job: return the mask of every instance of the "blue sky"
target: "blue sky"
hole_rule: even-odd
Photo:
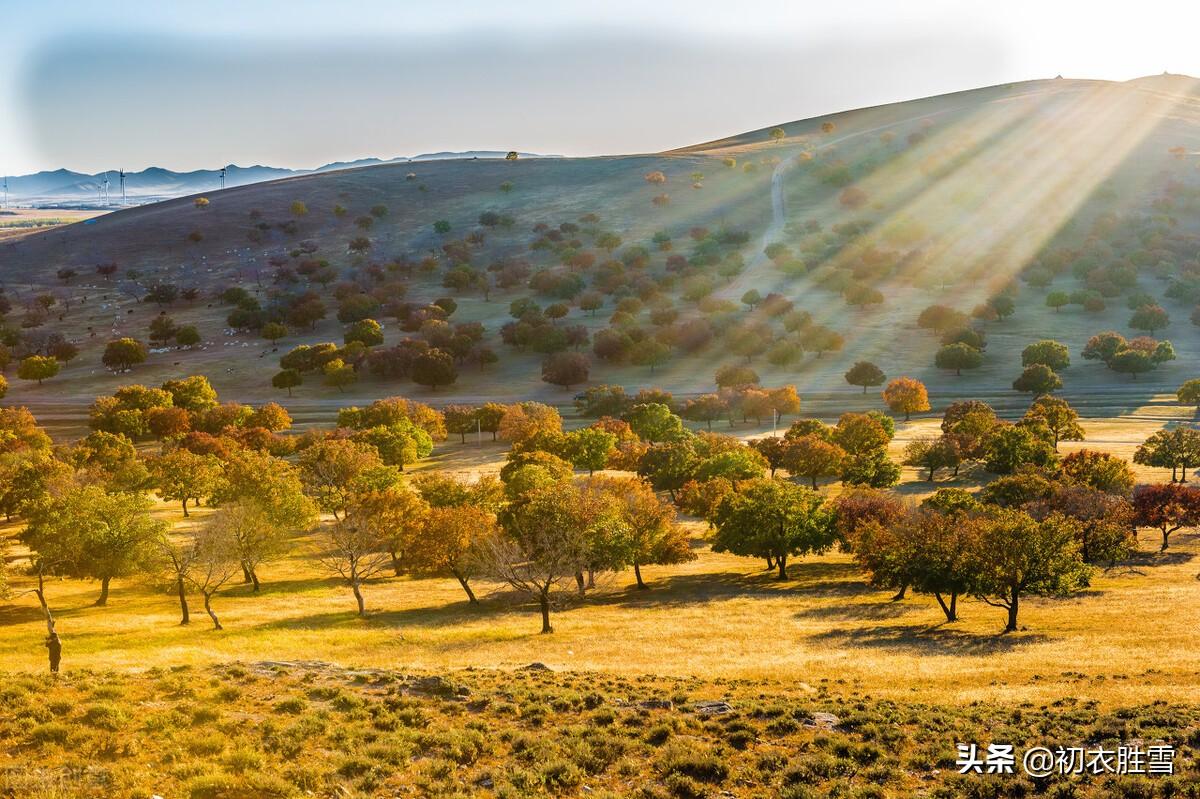
[[[1003,4],[956,0],[730,3],[612,0],[605,2],[424,2],[247,2],[73,2],[0,0],[4,47],[0,52],[0,174],[64,167],[86,171],[159,165],[183,169],[234,163],[308,167],[334,160],[477,148],[583,155],[660,150],[830,111],[1015,80],[1062,75],[1121,80],[1165,70],[1200,75],[1200,51],[1192,42],[1200,14],[1183,3],[1151,0],[1105,12],[1098,3],[1015,0]]]

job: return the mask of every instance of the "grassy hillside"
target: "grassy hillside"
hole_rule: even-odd
[[[8,767],[8,784],[21,795],[243,797],[332,796],[459,796],[746,797],[1024,796],[1043,792],[1080,797],[1191,795],[1198,715],[1185,705],[1139,704],[1101,712],[1088,702],[982,704],[958,711],[911,701],[881,702],[840,685],[747,680],[605,678],[532,669],[500,673],[485,670],[452,674],[341,668],[317,662],[268,662],[151,670],[141,675],[74,674],[60,682],[27,676],[5,686],[0,738],[22,760]],[[1133,738],[1176,745],[1175,776],[1031,780],[1022,776],[959,776],[955,767],[955,743],[1005,740],[1021,751],[1050,739],[1115,743]]]
[[[121,211],[95,221],[0,242],[0,272],[12,307],[8,317],[15,354],[40,351],[47,335],[60,334],[80,346],[80,355],[44,386],[12,380],[11,398],[68,419],[97,394],[131,380],[154,383],[185,373],[206,372],[223,395],[244,401],[282,396],[269,384],[280,356],[299,343],[341,342],[344,325],[335,319],[341,297],[363,293],[376,299],[386,347],[424,334],[387,315],[449,296],[458,302],[449,322],[481,322],[498,363],[482,369],[464,361],[454,384],[437,392],[359,370],[359,381],[340,392],[311,375],[292,402],[301,414],[400,392],[449,398],[535,398],[562,404],[571,393],[540,382],[541,353],[500,341],[512,301],[528,296],[542,308],[563,301],[569,309],[553,326],[582,325],[592,338],[605,327],[667,342],[668,358],[652,370],[627,356],[604,360],[590,351],[590,381],[665,387],[680,393],[712,390],[715,366],[742,360],[735,340],[744,332],[806,353],[778,360],[768,345],[747,358],[765,384],[795,383],[816,414],[878,403],[857,397],[841,376],[856,360],[875,360],[891,376],[907,374],[927,381],[936,409],[963,395],[1023,404],[1011,389],[1024,345],[1045,336],[1069,345],[1074,362],[1063,374],[1066,396],[1109,413],[1137,407],[1196,373],[1200,355],[1191,344],[1199,186],[1194,153],[1200,149],[1200,108],[1191,78],[1163,76],[1122,84],[1069,80],[1031,81],[831,115],[763,130],[657,155],[503,162],[463,160],[387,165],[294,178],[213,193],[203,208],[187,198]],[[1178,359],[1134,381],[1077,357],[1090,335],[1110,328],[1131,337],[1129,298],[1143,294],[1165,307],[1171,320],[1155,337],[1173,340]],[[1012,297],[1017,311],[1003,321],[973,319],[989,340],[981,368],[959,377],[933,365],[939,337],[916,327],[920,310],[937,303],[968,313],[1000,292]],[[226,321],[232,308],[214,295],[232,285],[245,287],[272,318],[284,318],[288,302],[309,290],[324,298],[328,313],[313,329],[293,324],[275,345]],[[145,340],[150,320],[163,313],[198,328],[203,343],[182,349],[164,345],[131,374],[112,375],[98,363],[105,342],[124,335]],[[749,290],[778,295],[812,318],[792,330],[760,306],[752,311],[739,300]],[[156,304],[140,298],[160,284],[197,289],[196,299]],[[489,289],[447,287],[446,276],[458,266],[490,278]],[[681,346],[677,326],[696,318],[708,325],[708,344]],[[1046,308],[1046,295],[1057,290],[1100,299],[1088,307]],[[842,336],[840,349],[815,353],[817,329]],[[883,302],[852,306],[845,299],[865,287],[878,291]],[[496,286],[502,266],[518,262],[525,271],[510,285]],[[604,301],[594,313],[578,308],[581,297],[595,289]],[[47,292],[56,298],[48,314],[23,312]],[[101,279],[97,264],[116,264],[116,273]],[[1121,266],[1133,270],[1133,280],[1110,277]],[[54,276],[63,268],[78,273],[65,281]],[[1188,289],[1167,295],[1173,280]]]

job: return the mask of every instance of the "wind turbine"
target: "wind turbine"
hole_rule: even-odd
[[[119,171],[119,176],[121,195],[121,201],[122,205],[127,205],[126,192],[126,175],[122,167]]]
[[[226,167],[222,167],[219,174],[221,187],[222,191],[225,187],[225,182],[227,169]]]
[[[3,181],[3,207],[6,208],[8,207],[8,176],[4,176]]]
[[[104,205],[109,205],[109,185],[110,181],[106,170],[101,185],[101,198]]]

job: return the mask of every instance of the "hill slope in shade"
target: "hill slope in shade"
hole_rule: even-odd
[[[785,123],[779,140],[767,128],[666,153],[577,159],[437,160],[328,171],[205,193],[207,208],[181,197],[0,244],[0,275],[18,307],[43,290],[88,297],[88,310],[67,312],[61,325],[84,349],[58,380],[55,401],[79,402],[130,379],[150,383],[181,373],[206,372],[226,397],[278,397],[269,382],[280,355],[299,343],[343,342],[336,306],[347,294],[375,296],[387,346],[421,334],[388,314],[451,296],[458,305],[449,322],[481,322],[500,363],[484,369],[462,363],[457,382],[432,398],[534,398],[563,403],[575,392],[541,383],[539,343],[511,346],[503,340],[512,301],[529,297],[542,308],[561,300],[569,310],[555,326],[582,325],[593,342],[600,331],[665,342],[669,355],[652,366],[631,354],[608,360],[587,344],[592,382],[665,387],[681,393],[713,391],[713,371],[722,364],[748,364],[768,386],[794,382],[817,413],[879,406],[878,395],[847,386],[842,374],[859,359],[877,362],[891,378],[904,373],[927,381],[937,407],[962,396],[979,396],[1016,409],[1029,401],[1011,389],[1025,345],[1045,337],[1068,344],[1073,362],[1062,374],[1068,397],[1104,408],[1135,408],[1200,372],[1191,314],[1200,228],[1200,182],[1193,153],[1200,151],[1200,102],[1183,76],[1159,76],[1126,83],[1062,79],[1015,83]],[[1134,380],[1079,357],[1090,335],[1109,328],[1133,338],[1128,305],[1144,293],[1168,310],[1171,321],[1154,336],[1173,340],[1178,359]],[[1000,322],[980,315],[969,322],[987,336],[982,365],[961,375],[934,367],[940,336],[916,325],[921,310],[937,303],[969,315],[1002,291],[1013,297],[1017,313]],[[329,315],[312,330],[292,327],[275,349],[250,332],[230,332],[217,289],[243,285],[269,310],[311,290],[327,302]],[[158,353],[134,375],[111,376],[98,365],[103,342],[119,334],[144,338],[149,320],[162,311],[201,330],[205,348]],[[426,388],[373,376],[364,368],[357,383],[340,392],[310,375],[293,402],[322,408]],[[160,308],[136,299],[158,283],[200,288],[202,300]],[[748,291],[773,294],[809,319],[794,326],[775,304],[741,303]],[[490,291],[454,287],[455,268],[490,277]],[[697,319],[709,341],[693,349],[680,326]],[[496,276],[515,262],[527,271],[514,285],[496,286]],[[11,395],[36,403],[50,398],[14,381]],[[120,278],[106,284],[94,275],[100,263],[117,263]],[[601,293],[604,305],[594,312],[577,307],[588,289]],[[1045,300],[1057,291],[1071,302],[1056,312]],[[65,267],[80,274],[68,287],[54,278]]]

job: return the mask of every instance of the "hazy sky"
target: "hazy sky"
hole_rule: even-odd
[[[0,173],[13,174],[62,167],[85,171],[157,165],[177,169],[260,163],[301,168],[367,156],[389,157],[441,150],[504,149],[572,155],[656,151],[838,110],[1017,80],[1063,75],[1121,80],[1167,70],[1200,76],[1199,5],[1177,1],[1127,4],[1046,0],[907,0],[780,1],[626,0],[403,1],[207,0],[200,2],[0,0]]]

